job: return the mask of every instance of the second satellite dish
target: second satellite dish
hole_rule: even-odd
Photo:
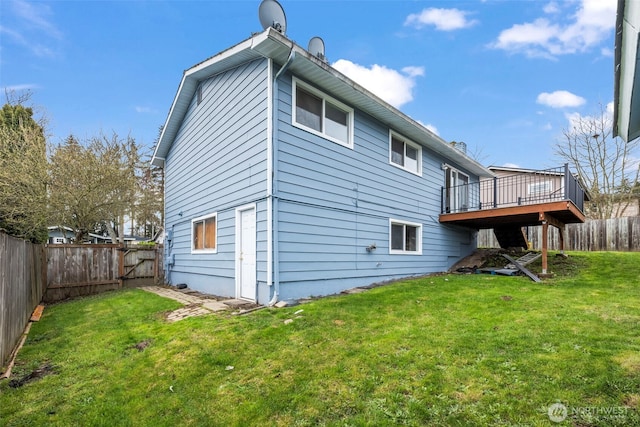
[[[325,58],[325,45],[323,39],[319,37],[314,37],[309,41],[308,50],[309,52],[323,61]]]
[[[259,6],[259,16],[260,22],[264,30],[271,27],[283,34],[286,32],[286,18],[283,7],[275,0],[263,0]]]

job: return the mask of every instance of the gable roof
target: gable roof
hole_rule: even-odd
[[[640,1],[618,0],[615,47],[614,104],[614,123],[613,130],[614,136],[620,136],[623,140],[628,141],[640,137],[640,74],[638,70],[638,55],[640,47],[639,39],[640,35]]]
[[[489,170],[414,120],[327,64],[272,28],[268,28],[264,32],[256,34],[244,41],[202,62],[185,71],[153,155],[152,164],[161,167],[175,138],[200,82],[214,75],[249,61],[261,58],[268,58],[280,65],[285,64],[291,55],[288,70],[348,104],[370,115],[402,135],[428,148],[477,176],[494,176]]]

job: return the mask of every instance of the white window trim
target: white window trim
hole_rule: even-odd
[[[388,231],[389,235],[388,241],[389,245],[389,254],[396,255],[394,254],[409,255],[422,255],[422,237],[423,225],[420,223],[415,223],[398,219],[390,218],[389,221]],[[416,251],[396,250],[392,249],[392,226],[393,224],[417,227],[417,240],[416,245],[417,249]]]
[[[541,182],[529,183],[528,185],[527,192],[529,196],[546,195],[552,192],[553,192],[553,182],[551,181],[539,181]],[[541,191],[532,192],[532,187],[537,186],[541,186],[539,185],[544,185],[546,188]]]
[[[449,192],[448,197],[450,197],[450,208],[452,212],[458,212],[464,209],[464,206],[458,206],[459,199],[459,195],[458,191],[462,185],[466,185],[465,189],[466,193],[465,198],[467,202],[466,210],[470,210],[471,198],[469,192],[471,181],[470,175],[448,164],[443,164],[443,169],[445,173],[444,184],[445,191]],[[457,184],[447,188],[447,175],[449,175],[449,179],[452,179],[453,172],[457,173],[458,178],[463,175],[466,179],[466,184]]]
[[[394,131],[390,130],[389,135],[389,164],[418,176],[422,176],[422,146],[408,139]],[[417,171],[414,171],[402,165],[400,165],[392,161],[392,157],[393,153],[392,148],[392,143],[393,137],[402,140],[406,144],[412,147],[418,151],[417,166]],[[403,155],[406,156],[406,149]]]
[[[348,148],[353,149],[354,145],[354,109],[346,105],[315,88],[293,77],[292,92],[292,124],[296,127]],[[296,90],[298,85],[305,90],[322,99],[323,101],[323,111],[322,120],[324,120],[324,106],[326,101],[328,101],[346,112],[348,116],[347,120],[348,124],[348,141],[346,142],[330,136],[324,133],[308,127],[302,124],[297,122],[296,109]]]
[[[190,241],[191,251],[192,254],[213,254],[217,253],[218,243],[218,223],[217,212],[209,214],[195,218],[191,220],[191,229],[190,233],[191,239]],[[195,249],[194,244],[194,223],[208,219],[210,219],[215,217],[216,221],[215,249],[205,248],[207,249]]]

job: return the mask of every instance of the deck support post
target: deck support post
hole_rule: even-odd
[[[548,224],[546,220],[542,222],[542,273],[543,275],[547,274],[547,260],[548,238]]]

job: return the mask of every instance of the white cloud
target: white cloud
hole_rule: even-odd
[[[555,1],[552,1],[544,6],[543,9],[544,13],[549,14],[555,14],[560,12],[560,9],[558,5]]]
[[[606,105],[606,110],[607,114],[609,114],[613,119],[614,109],[614,101],[610,102]]]
[[[5,34],[12,42],[29,50],[36,56],[41,57],[52,57],[56,55],[55,49],[51,46],[55,42],[63,39],[63,33],[56,26],[51,19],[52,12],[49,6],[43,3],[29,2],[22,0],[15,0],[8,3],[11,7],[7,7],[3,12],[7,15],[7,19],[3,22],[11,24],[0,26],[0,34]]]
[[[381,98],[385,101],[397,108],[413,100],[413,89],[416,84],[416,78],[424,75],[424,68],[420,67],[406,67],[399,71],[375,64],[369,68],[354,63],[348,60],[340,59],[333,64],[333,67]]]
[[[578,112],[566,113],[565,116],[569,123],[569,130],[573,131],[577,129],[584,129],[585,124],[589,126],[594,123],[598,123],[598,127],[604,126],[606,132],[610,131],[613,124],[613,108],[614,104],[613,102],[609,102],[602,111],[602,115],[582,115]]]
[[[419,125],[420,124],[436,135],[439,136],[440,136],[438,129],[434,125],[430,124],[426,124],[419,120],[418,121]]]
[[[585,104],[586,100],[583,98],[570,92],[564,90],[560,90],[550,93],[544,92],[539,94],[537,98],[537,103],[548,106],[554,108],[577,107]]]
[[[139,106],[135,106],[135,111],[138,113],[154,113],[157,112],[153,109],[149,107]]]
[[[15,14],[25,22],[26,26],[37,30],[44,33],[50,37],[61,39],[62,35],[61,31],[49,20],[52,13],[48,5],[41,3],[34,3],[21,0],[14,0],[12,4]]]
[[[507,162],[502,165],[502,167],[513,168],[522,168],[518,164],[512,163]]]
[[[456,9],[429,8],[423,10],[419,13],[415,14],[411,14],[406,18],[404,26],[412,26],[419,29],[428,25],[433,25],[437,30],[444,31],[451,31],[471,27],[479,22],[476,20],[471,20],[467,18],[470,12]]]
[[[28,83],[24,84],[20,84],[7,86],[3,88],[3,92],[14,92],[27,91],[37,89],[40,87],[36,84]]]
[[[606,39],[614,28],[616,15],[617,4],[616,0],[580,0],[574,14],[563,20],[561,13],[554,13],[558,5],[547,4],[543,9],[548,15],[553,11],[557,20],[553,22],[546,18],[539,18],[529,23],[517,24],[501,32],[496,41],[490,44],[491,48],[501,49],[513,53],[522,53],[530,57],[542,57],[553,58],[560,55],[584,52],[597,45]]]

